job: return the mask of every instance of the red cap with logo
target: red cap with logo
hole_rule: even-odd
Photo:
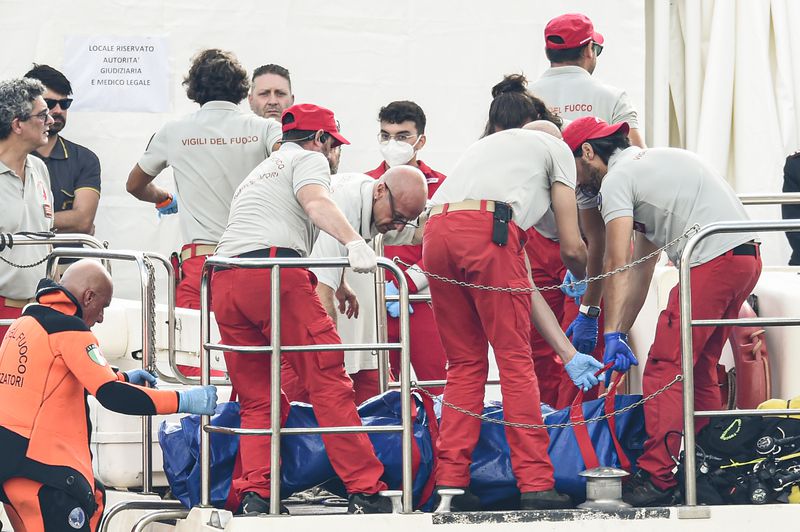
[[[577,48],[586,44],[591,40],[599,44],[603,44],[604,40],[602,35],[594,30],[593,24],[587,16],[577,13],[565,14],[550,20],[545,28],[544,33],[547,49],[564,49]]]
[[[562,130],[563,139],[568,145],[573,152],[586,141],[610,136],[620,131],[626,134],[629,132],[630,128],[627,122],[622,122],[611,125],[596,117],[588,116],[574,120]]]
[[[334,117],[334,113],[330,110],[313,104],[296,104],[283,111],[282,116],[282,130],[284,133],[291,130],[296,130],[313,131],[322,130],[329,134],[340,144],[349,144],[351,143],[340,134],[337,122]],[[293,120],[287,123],[286,120],[287,115],[293,117]]]

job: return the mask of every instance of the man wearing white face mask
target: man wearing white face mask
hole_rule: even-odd
[[[445,180],[445,175],[435,171],[418,159],[417,153],[426,145],[425,129],[426,117],[420,106],[411,101],[393,101],[379,111],[380,130],[378,140],[384,163],[366,174],[378,180],[391,166],[408,165],[418,168],[426,178],[429,199]],[[440,380],[445,378],[446,357],[440,339],[430,303],[417,301],[411,305],[410,327],[411,337],[411,360],[417,378],[421,380]],[[424,269],[422,262],[422,246],[385,246],[385,256],[390,258],[397,257],[413,267],[408,268],[401,266],[407,279],[410,293],[428,293],[428,280],[420,270]],[[388,324],[389,341],[396,342],[399,337],[399,307],[391,303],[386,306],[389,313]],[[390,354],[390,363],[396,378],[399,366],[399,352],[395,351]],[[387,293],[396,294],[396,283],[388,276]],[[438,394],[442,390],[430,389]]]

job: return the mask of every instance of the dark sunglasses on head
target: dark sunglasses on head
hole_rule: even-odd
[[[68,110],[74,100],[72,98],[54,99],[45,98],[46,104],[49,110],[53,110],[58,103],[62,110]]]

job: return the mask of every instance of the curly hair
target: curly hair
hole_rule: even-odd
[[[193,57],[190,69],[183,81],[187,95],[190,99],[202,105],[210,101],[226,101],[238,104],[247,96],[250,84],[247,73],[233,53],[217,49],[206,49]]]
[[[379,110],[378,121],[394,124],[399,124],[405,121],[413,121],[419,135],[424,134],[426,125],[426,117],[424,112],[420,106],[412,101],[393,101]]]
[[[30,119],[34,100],[45,92],[45,86],[38,80],[26,78],[21,78],[0,82],[0,140],[4,140],[11,135],[11,124],[15,118],[24,121]]]
[[[543,101],[535,96],[527,90],[527,80],[523,74],[510,74],[492,88],[492,95],[493,99],[489,111],[489,117],[482,137],[487,136],[497,131],[521,127],[526,123],[536,120],[546,120],[551,122],[561,129],[563,121],[549,110]]]

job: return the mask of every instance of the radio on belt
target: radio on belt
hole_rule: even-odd
[[[503,246],[507,244],[508,238],[508,223],[512,217],[512,210],[509,204],[495,201],[495,208],[493,222],[492,242],[500,246]]]

